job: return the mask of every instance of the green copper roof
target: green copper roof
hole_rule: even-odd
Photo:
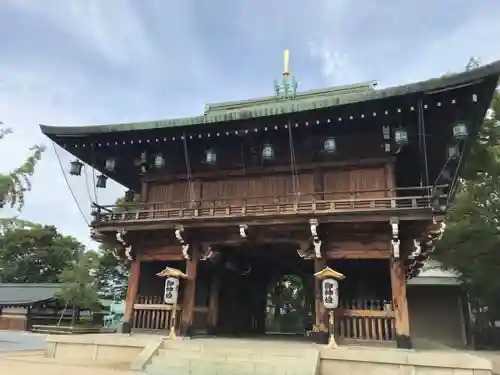
[[[50,136],[79,135],[83,136],[92,134],[156,129],[188,126],[256,118],[298,112],[387,98],[421,92],[430,92],[467,84],[490,75],[500,75],[500,61],[468,71],[420,82],[378,90],[374,89],[374,82],[329,88],[298,93],[295,99],[280,100],[274,96],[240,101],[211,104],[206,105],[204,114],[197,116],[145,122],[78,127],[74,126],[64,126],[66,127],[40,125],[42,132]]]

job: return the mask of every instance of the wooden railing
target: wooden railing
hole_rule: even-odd
[[[164,304],[161,296],[138,296],[133,308],[133,328],[138,329],[157,331],[160,330],[170,330],[171,326],[171,320],[173,312],[173,307],[169,305]],[[177,330],[180,320],[180,312],[182,308],[179,304],[176,308],[177,317],[175,321]]]
[[[395,341],[394,314],[390,301],[364,300],[354,300],[356,301],[343,302],[339,307],[335,315],[335,325],[336,335],[346,339],[381,341]]]
[[[133,308],[133,328],[142,330],[155,331],[170,330],[171,326],[171,320],[173,312],[173,306],[164,304],[162,296],[138,296]],[[207,319],[208,307],[194,307],[195,321],[199,320],[203,321]],[[180,316],[182,309],[182,305],[176,305],[176,311],[175,328],[178,329],[180,322]]]
[[[428,194],[430,188],[422,187],[414,187],[389,190],[367,190],[351,192],[317,192],[313,194],[292,195],[268,197],[234,198],[218,198],[214,200],[154,202],[129,204],[120,206],[94,206],[95,221],[99,224],[113,223],[163,221],[224,218],[308,214],[334,214],[352,212],[362,212],[407,210],[429,208],[436,197]],[[333,197],[347,194],[351,197],[347,199],[329,199],[328,195]],[[421,192],[421,195],[408,195],[413,192]],[[406,195],[401,195],[404,191]]]

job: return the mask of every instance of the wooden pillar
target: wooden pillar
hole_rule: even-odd
[[[133,308],[136,298],[138,287],[140,275],[140,260],[134,260],[131,264],[130,272],[128,282],[127,296],[126,296],[124,316],[124,320],[122,329],[123,333],[130,333],[132,328]]]
[[[323,170],[317,169],[315,169],[313,173],[314,192],[318,194],[315,194],[315,198],[318,200],[323,200],[324,198],[324,175]]]
[[[191,245],[193,250],[190,259],[186,261],[186,272],[188,276],[188,279],[184,280],[184,290],[180,326],[180,334],[184,336],[193,336],[193,329],[194,307],[195,301],[195,294],[197,270],[198,256],[199,250],[197,245]]]
[[[315,324],[318,328],[322,324],[327,328],[327,321],[325,320],[326,312],[322,299],[321,280],[314,278],[314,283],[315,305]],[[319,259],[315,258],[314,261],[314,272],[316,273],[320,271],[326,267],[326,259],[322,258]]]
[[[410,336],[410,330],[408,309],[406,291],[406,287],[405,274],[403,262],[401,259],[397,259],[391,258],[390,265],[390,274],[392,294],[392,301],[395,314],[396,343],[398,348],[411,349],[412,346]]]
[[[220,278],[220,273],[216,270],[212,276],[212,280],[210,286],[209,298],[208,307],[208,330],[207,330],[209,334],[213,334],[217,333],[218,318],[219,300]]]

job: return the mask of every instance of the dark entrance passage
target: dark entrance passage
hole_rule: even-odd
[[[313,286],[313,262],[304,260],[298,256],[293,246],[260,245],[258,249],[241,247],[226,248],[221,251],[220,269],[221,275],[221,287],[219,291],[219,302],[217,328],[218,334],[241,336],[271,334],[296,334],[303,335],[310,324],[313,314],[312,308],[314,299]]]

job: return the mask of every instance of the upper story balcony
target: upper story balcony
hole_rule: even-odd
[[[438,209],[447,196],[431,194],[431,187],[407,187],[395,189],[323,192],[310,194],[271,196],[244,198],[219,198],[211,200],[176,201],[134,203],[120,205],[94,206],[94,225],[101,230],[112,229],[119,227],[128,227],[139,224],[155,224],[162,223],[200,225],[224,225],[229,220],[239,220],[243,222],[264,222],[275,220],[308,220],[313,216],[324,221],[347,221],[351,218],[358,220],[378,221],[394,216],[409,220],[428,219]]]

